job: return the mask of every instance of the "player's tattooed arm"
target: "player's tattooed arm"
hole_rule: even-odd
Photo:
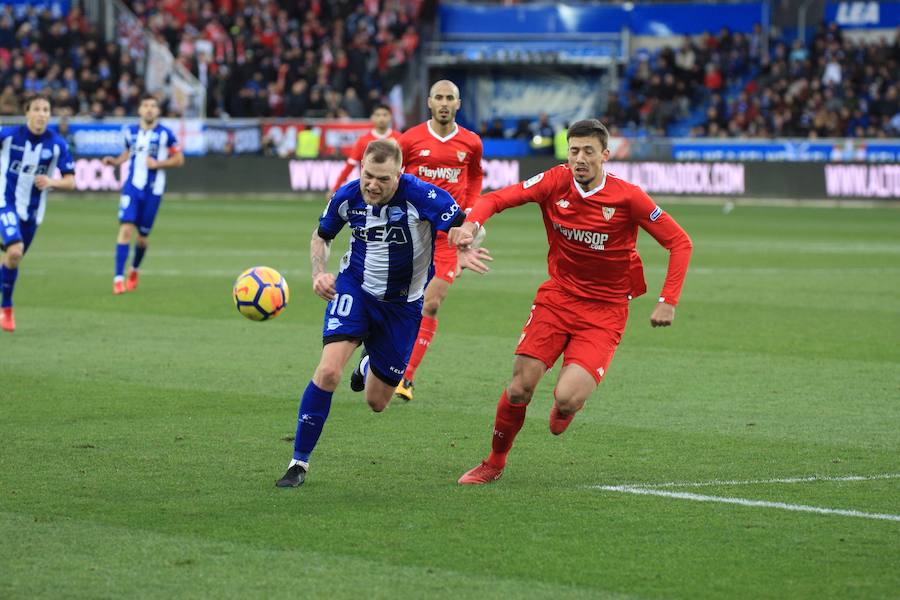
[[[335,275],[326,271],[330,250],[332,240],[327,240],[321,237],[317,228],[313,233],[311,238],[310,247],[311,271],[313,283],[313,289],[316,294],[327,300],[333,299],[335,292]]]

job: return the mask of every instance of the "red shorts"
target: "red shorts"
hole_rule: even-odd
[[[435,277],[452,284],[455,279],[458,262],[457,249],[448,245],[447,234],[443,232],[438,232],[435,241],[434,265],[435,269]]]
[[[541,361],[551,369],[560,355],[564,355],[563,366],[574,363],[588,371],[599,385],[610,364],[625,328],[628,315],[628,304],[594,301],[576,297],[561,290],[550,281],[539,288],[531,313],[525,324],[515,354],[529,356]]]

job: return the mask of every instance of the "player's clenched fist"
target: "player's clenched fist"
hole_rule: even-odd
[[[316,294],[326,300],[331,301],[335,295],[335,275],[327,272],[318,274],[313,278],[313,289]]]
[[[672,305],[665,302],[659,302],[651,315],[651,327],[666,327],[671,325],[674,319],[675,313],[675,306]]]
[[[450,246],[463,247],[467,247],[474,241],[477,225],[472,222],[466,222],[461,225],[462,226],[451,228],[448,233],[448,242]]]

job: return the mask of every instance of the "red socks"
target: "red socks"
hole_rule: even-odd
[[[437,328],[438,319],[429,317],[423,315],[422,317],[417,339],[410,358],[406,371],[403,378],[412,382],[415,372],[420,364],[432,340]]]
[[[513,444],[515,437],[523,425],[526,416],[527,404],[510,404],[506,390],[504,390],[497,407],[492,443],[492,449],[487,462],[490,466],[500,469],[505,467],[507,456]]]

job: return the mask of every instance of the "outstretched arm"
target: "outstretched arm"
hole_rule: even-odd
[[[330,254],[330,248],[332,240],[326,240],[319,235],[318,228],[313,231],[310,244],[310,256],[312,271],[313,290],[316,294],[324,299],[329,301],[333,299],[335,295],[335,275],[326,271],[328,258]]]

